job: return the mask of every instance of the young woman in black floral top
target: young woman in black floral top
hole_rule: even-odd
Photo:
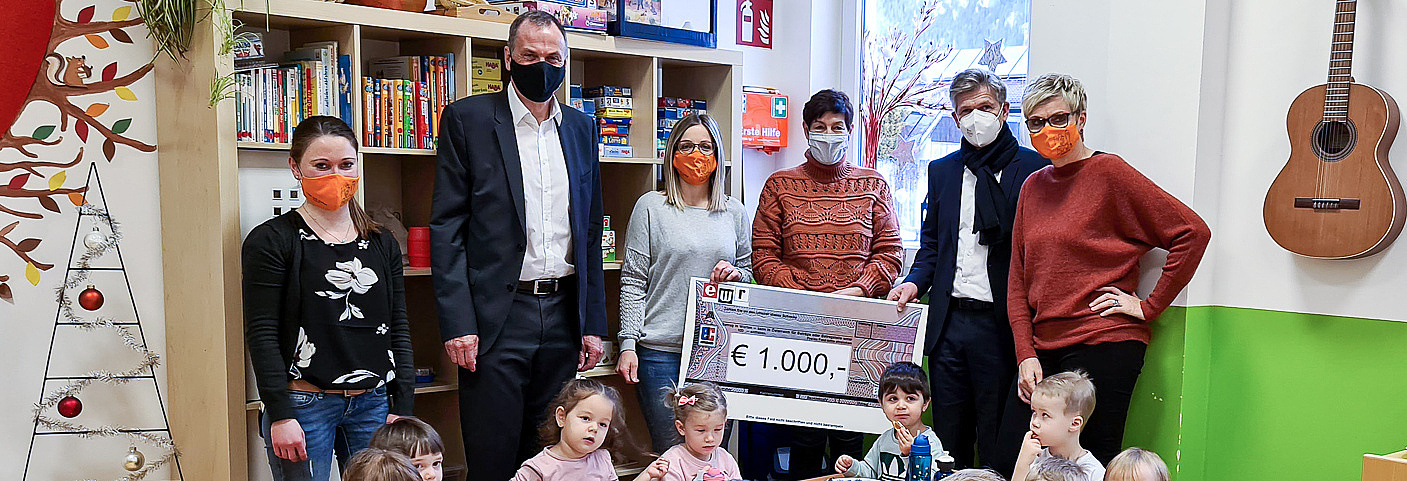
[[[243,245],[243,285],[246,340],[263,405],[262,430],[275,480],[328,480],[335,443],[340,457],[365,449],[375,429],[401,415],[412,415],[413,379],[411,344],[404,302],[401,251],[391,234],[373,223],[353,198],[360,175],[356,136],[346,124],[335,117],[315,116],[302,121],[293,132],[289,163],[293,176],[301,182],[305,204],[296,210],[268,220],[250,232]]]

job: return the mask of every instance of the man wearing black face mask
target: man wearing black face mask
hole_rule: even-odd
[[[575,372],[593,368],[602,355],[601,337],[607,334],[601,254],[603,219],[595,125],[582,112],[560,106],[553,96],[563,82],[568,56],[565,33],[554,16],[533,10],[518,17],[511,26],[504,56],[512,80],[505,92],[470,97],[451,104],[442,115],[431,232],[433,273],[442,335],[448,355],[459,366],[460,410],[470,480],[500,481],[511,478],[521,462],[540,451],[536,431],[550,401]]]
[[[973,68],[956,74],[950,85],[953,116],[964,138],[958,151],[929,164],[928,210],[921,230],[921,243],[909,275],[889,293],[888,299],[898,301],[900,307],[929,291],[930,316],[925,338],[935,417],[934,430],[960,468],[975,467],[974,445],[982,463],[1010,475],[1023,432],[1002,429],[1007,398],[1016,373],[1015,350],[1007,317],[1006,295],[1014,214],[1020,189],[1027,176],[1050,164],[1034,151],[1020,147],[1006,122],[1009,109],[1003,80],[988,71]],[[1025,427],[1029,417],[1021,416],[1009,422]]]

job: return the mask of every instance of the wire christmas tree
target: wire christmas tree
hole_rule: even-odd
[[[65,282],[55,290],[58,306],[45,374],[45,391],[33,410],[34,428],[23,479],[48,481],[60,476],[72,476],[71,470],[89,468],[72,462],[62,466],[43,465],[36,460],[36,446],[43,451],[84,454],[87,459],[104,457],[103,449],[111,449],[112,469],[101,471],[122,481],[138,481],[171,465],[176,469],[166,474],[169,479],[181,479],[176,447],[173,443],[155,371],[160,362],[160,355],[148,349],[119,247],[122,237],[120,226],[108,213],[95,164],[87,177],[87,196],[72,198],[79,211]],[[70,349],[69,341],[91,347],[106,341],[93,336],[112,334],[138,362],[124,370],[108,369],[93,353]],[[150,387],[155,403],[146,413],[130,409],[131,404],[118,401],[142,397]],[[107,420],[115,415],[140,421],[140,425],[131,427],[112,422],[90,425],[91,421]],[[111,397],[105,400],[84,392],[91,387]],[[106,292],[126,293],[109,302]],[[111,440],[125,441],[126,448],[114,447]],[[94,409],[84,412],[84,400]],[[159,418],[152,417],[159,409]]]

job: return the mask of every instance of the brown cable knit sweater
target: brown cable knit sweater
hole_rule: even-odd
[[[898,274],[903,254],[889,186],[877,171],[844,163],[826,167],[808,159],[804,164],[772,173],[762,189],[752,235],[754,274],[760,284],[815,291],[829,292],[859,286],[870,298],[886,294]]]

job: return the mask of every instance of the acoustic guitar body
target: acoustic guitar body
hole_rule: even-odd
[[[1346,118],[1326,118],[1325,105],[1328,83],[1311,87],[1298,96],[1289,110],[1287,124],[1291,147],[1290,159],[1271,185],[1265,200],[1263,213],[1267,230],[1276,243],[1288,250],[1307,257],[1327,259],[1349,259],[1372,255],[1387,247],[1402,230],[1407,209],[1402,188],[1389,163],[1388,153],[1399,127],[1399,107],[1388,93],[1366,85],[1345,82],[1349,89]]]

